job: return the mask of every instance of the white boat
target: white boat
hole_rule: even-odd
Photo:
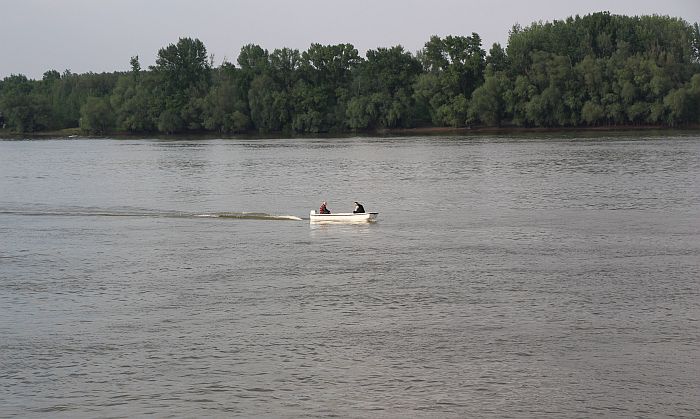
[[[323,214],[317,213],[313,209],[310,213],[310,222],[313,223],[320,222],[329,223],[333,222],[344,223],[358,223],[375,222],[379,212],[351,213],[339,213]]]

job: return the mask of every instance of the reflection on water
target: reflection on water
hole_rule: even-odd
[[[316,222],[314,223],[309,223],[309,227],[311,232],[311,236],[321,237],[322,235],[339,236],[347,235],[348,236],[360,236],[367,235],[370,228],[378,228],[379,222],[336,223],[330,223]]]
[[[0,141],[0,381],[1,417],[187,416],[298,417],[696,417],[700,416],[698,344],[700,309],[700,138],[690,133],[667,138],[656,136],[471,137],[224,140],[86,140]],[[376,224],[311,224],[307,214],[325,199],[336,212],[358,200],[381,215]]]

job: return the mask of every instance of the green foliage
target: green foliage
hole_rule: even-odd
[[[414,91],[414,97],[418,107],[424,110],[423,113],[427,114],[431,123],[438,126],[443,123],[438,114],[438,110],[450,100],[449,92],[444,92],[441,80],[438,74],[430,72],[418,75],[413,87]]]
[[[295,110],[292,119],[292,129],[297,132],[303,132],[316,133],[321,131],[324,127],[324,104],[328,101],[327,94],[322,88],[312,85],[304,80],[300,80],[295,85],[292,91],[292,96]]]
[[[494,43],[488,54],[486,58],[486,63],[487,71],[492,73],[506,71],[509,67],[509,61],[506,52],[499,43]]]
[[[301,57],[298,50],[284,48],[274,50],[270,55],[266,51],[261,55],[259,49],[255,50],[260,59],[256,61],[256,67],[248,74],[253,77],[249,84],[248,95],[248,106],[250,110],[250,120],[259,132],[282,131],[289,131],[292,124],[292,116],[294,105],[292,99],[294,86],[299,77],[299,68],[301,64]]]
[[[146,73],[142,76],[133,72],[129,75],[121,75],[110,98],[110,103],[115,115],[115,126],[118,130],[134,132],[151,132],[157,129],[157,120],[161,107],[160,99],[155,92],[157,83],[152,73]]]
[[[673,124],[690,122],[692,111],[687,110],[683,87],[693,75],[700,71],[695,43],[697,28],[680,19],[658,16],[627,17],[602,13],[547,23],[535,23],[525,29],[515,26],[511,32],[507,49],[508,73],[510,79],[515,81],[512,91],[505,94],[508,103],[507,109],[514,124],[535,126],[619,124]]]
[[[48,84],[52,84],[60,79],[61,76],[59,72],[55,70],[48,70],[50,71],[46,71],[43,75],[42,81],[43,81]]]
[[[346,109],[350,96],[352,77],[352,73],[362,61],[356,49],[350,44],[324,45],[312,44],[307,51],[302,53],[299,69],[299,80],[295,83],[292,93],[295,105],[292,120],[292,129],[299,132],[315,132],[342,131],[346,129]]]
[[[212,131],[217,131],[223,133],[234,133],[244,131],[250,127],[250,119],[248,115],[246,97],[240,90],[240,79],[242,76],[240,72],[236,71],[232,64],[224,63],[215,73],[215,80],[212,88],[204,100],[203,107],[203,124],[205,129]]]
[[[113,129],[115,122],[114,115],[108,97],[88,97],[85,103],[81,108],[80,128],[86,132],[94,134],[102,134],[108,132]]]
[[[4,79],[0,85],[0,90],[2,94],[0,97],[0,114],[3,115],[4,123],[11,130],[21,132],[28,132],[39,131],[46,128],[49,122],[49,108],[48,103],[45,97],[35,92],[34,84],[23,75],[13,75]]]
[[[171,134],[176,133],[183,130],[185,126],[185,122],[181,118],[177,109],[167,108],[160,113],[157,122],[157,127],[159,131],[164,133]]]
[[[387,128],[411,126],[416,118],[414,107],[413,91],[412,86],[421,71],[421,63],[399,45],[390,49],[382,48],[367,51],[366,60],[359,63],[354,72],[351,90],[351,96],[346,109],[346,123],[352,129]]]
[[[700,122],[700,73],[694,75],[690,81],[683,86],[672,90],[664,97],[663,102],[666,113],[666,123],[672,126],[685,123],[695,123]]]
[[[204,44],[199,39],[180,38],[177,44],[173,44],[159,50],[156,65],[152,69],[162,86],[162,90],[155,91],[164,98],[165,106],[158,117],[157,127],[159,131],[169,133],[179,132],[185,129],[197,130],[202,128],[202,101],[209,91],[211,83],[211,68]],[[132,73],[135,69],[132,60]]]
[[[270,76],[264,74],[256,77],[251,84],[249,95],[250,117],[254,125],[262,132],[279,131],[288,122],[288,111],[287,96],[274,81]]]
[[[648,124],[673,126],[700,123],[700,26],[666,16],[621,16],[603,12],[511,28],[507,45],[493,44],[488,53],[483,50],[480,35],[431,37],[415,55],[398,46],[368,50],[364,59],[351,44],[311,45],[306,51],[284,48],[270,52],[252,43],[241,48],[236,65],[226,62],[215,68],[202,41],[185,37],[159,50],[155,65],[143,70],[137,55],[130,58],[130,70],[124,73],[80,74],[48,70],[39,81],[15,74],[0,81],[0,122],[10,130],[23,132],[78,127],[90,133],[116,131],[173,133],[204,130],[230,134],[244,131],[309,133],[422,126],[508,125],[545,127]]]
[[[603,119],[605,115],[605,111],[602,105],[594,101],[588,101],[583,105],[581,117],[583,121],[589,125],[596,125]]]
[[[425,45],[420,55],[424,71],[418,78],[414,86],[414,97],[419,106],[428,110],[432,123],[436,125],[447,125],[457,127],[465,125],[468,108],[468,99],[474,90],[483,83],[486,62],[485,53],[481,46],[481,40],[478,34],[474,33],[470,37],[450,36],[443,39],[433,35]]]
[[[478,88],[473,92],[468,111],[468,122],[473,123],[482,123],[489,126],[499,126],[505,115],[507,106],[505,94],[507,90],[512,89],[510,82],[503,71],[499,71],[494,73],[488,72],[484,84]]]
[[[138,56],[132,56],[130,60],[130,65],[132,70],[132,74],[137,78],[141,70],[141,68]]]
[[[156,65],[153,69],[161,76],[161,80],[165,87],[166,94],[176,96],[177,100],[186,100],[180,96],[193,89],[204,90],[208,87],[210,80],[210,67],[205,46],[199,39],[181,38],[177,44],[172,44],[159,50]],[[135,65],[132,60],[132,67]]]
[[[15,75],[13,74],[0,81],[0,114],[3,118],[3,127],[15,131],[33,131],[35,126],[35,107],[30,98],[34,85],[23,75]]]

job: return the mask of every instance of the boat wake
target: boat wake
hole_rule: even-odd
[[[302,221],[302,218],[292,215],[281,215],[258,212],[195,212],[165,211],[130,208],[113,208],[107,209],[88,207],[47,208],[40,206],[34,206],[27,208],[16,207],[14,208],[0,208],[0,214],[27,216],[52,216],[75,217],[130,217],[177,218],[214,218],[242,220],[273,220]]]
[[[289,220],[300,221],[304,219],[291,215],[276,215],[264,213],[252,212],[221,212],[219,213],[214,213],[194,214],[193,217],[214,218],[246,219],[255,220]]]

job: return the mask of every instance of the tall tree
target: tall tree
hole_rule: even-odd
[[[153,69],[160,79],[164,87],[165,106],[159,118],[159,130],[166,132],[176,132],[185,128],[194,129],[200,128],[203,121],[202,114],[202,99],[208,92],[211,80],[211,67],[205,46],[199,39],[180,38],[177,44],[172,44],[159,50],[155,65]]]
[[[481,39],[478,34],[472,33],[470,37],[454,36],[449,36],[443,39],[433,35],[425,45],[420,55],[425,73],[419,76],[414,87],[418,106],[428,110],[433,124],[440,125],[462,126],[466,124],[469,100],[473,91],[483,83],[485,64],[485,52],[481,46]]]
[[[375,50],[369,50],[366,55],[367,59],[359,64],[354,72],[350,99],[346,112],[348,126],[353,129],[404,127],[412,126],[416,117],[413,96],[413,84],[421,71],[421,66],[418,60],[400,46],[396,46],[392,48],[379,48]]]
[[[300,77],[295,84],[292,94],[294,98],[295,107],[292,125],[295,130],[304,132],[339,131],[346,129],[346,109],[349,98],[353,71],[362,60],[359,56],[358,51],[350,44],[325,45],[313,44],[301,54]]]

